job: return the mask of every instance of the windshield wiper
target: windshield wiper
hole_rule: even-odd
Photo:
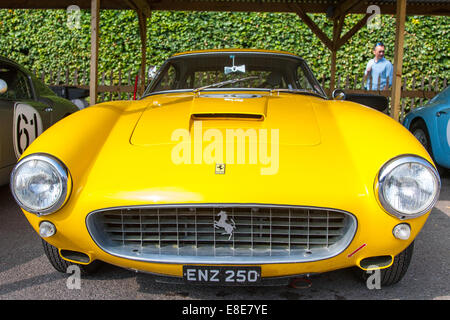
[[[231,84],[238,82],[244,81],[252,79],[257,79],[260,77],[254,76],[250,76],[248,77],[240,78],[236,79],[232,79],[220,82],[205,86],[194,89],[193,90],[194,93],[197,93],[203,90],[208,88],[219,87],[224,85]]]

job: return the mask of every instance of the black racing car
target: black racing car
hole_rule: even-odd
[[[38,135],[55,123],[66,116],[79,110],[77,106],[68,100],[60,97],[53,91],[31,73],[18,64],[11,60],[0,56],[0,185],[8,184],[10,173],[17,159]]]

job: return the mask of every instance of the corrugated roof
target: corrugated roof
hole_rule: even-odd
[[[221,11],[255,11],[278,12],[293,12],[292,5],[299,4],[305,12],[316,13],[326,13],[332,7],[345,2],[345,0],[100,0],[101,9],[129,9],[142,8],[148,12],[152,10]],[[43,1],[35,0],[1,0],[0,4],[0,8],[21,9],[65,9],[71,5],[77,5],[82,9],[90,9],[91,4],[91,0],[47,0]],[[450,0],[407,0],[407,14],[412,15],[450,15]],[[382,14],[394,14],[396,7],[396,0],[363,0],[364,4],[360,5],[356,9],[350,10],[350,13],[365,13],[369,5],[379,5]]]

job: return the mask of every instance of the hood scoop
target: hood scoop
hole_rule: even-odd
[[[193,114],[192,113],[191,118],[195,120],[203,120],[224,119],[239,119],[258,120],[264,120],[264,115],[262,114],[256,114],[234,113],[196,113],[198,114]]]
[[[320,126],[314,109],[326,109],[326,102],[319,103],[310,97],[300,95],[270,96],[264,95],[242,98],[238,94],[217,96],[208,92],[208,97],[187,95],[183,96],[157,96],[142,113],[131,134],[130,143],[137,146],[160,146],[169,144],[176,145],[184,139],[194,139],[194,123],[202,123],[202,135],[211,128],[220,130],[225,138],[227,129],[234,130],[247,130],[253,128],[259,133],[259,129],[267,130],[267,136],[272,138],[272,130],[279,130],[279,145],[306,146],[316,146],[321,144]]]
[[[190,114],[192,119],[197,120],[222,120],[227,119],[240,120],[257,120],[262,121],[266,118],[268,97],[254,94],[201,94],[192,100]]]

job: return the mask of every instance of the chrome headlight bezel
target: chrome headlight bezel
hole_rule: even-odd
[[[71,185],[72,181],[70,176],[70,172],[63,162],[50,154],[40,153],[34,153],[36,154],[31,154],[21,159],[12,170],[10,178],[10,188],[15,201],[26,211],[38,215],[38,216],[51,214],[59,210],[67,201],[71,192],[72,187]],[[22,166],[30,161],[42,161],[51,166],[57,174],[61,182],[61,193],[57,201],[54,202],[51,206],[37,210],[32,208],[21,200],[16,194],[15,185],[16,176],[20,171],[21,166]]]
[[[384,210],[391,215],[402,220],[420,217],[430,211],[438,201],[441,185],[440,177],[435,167],[430,162],[423,158],[415,155],[400,155],[386,162],[380,169],[376,179],[375,188],[375,192],[378,201]],[[431,174],[435,181],[435,185],[434,196],[429,204],[423,209],[413,213],[401,212],[396,209],[385,199],[384,194],[385,181],[389,174],[396,168],[407,163],[415,163],[424,166]]]

